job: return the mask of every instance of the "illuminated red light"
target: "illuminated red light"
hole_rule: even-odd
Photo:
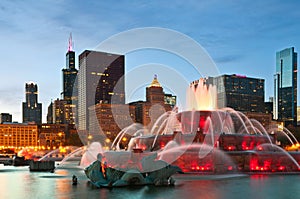
[[[226,149],[230,151],[236,150],[236,147],[234,146],[228,146]]]
[[[285,168],[285,166],[279,166],[278,170],[283,171]]]
[[[233,170],[233,167],[232,166],[228,166],[228,170],[231,171]]]
[[[199,125],[200,128],[203,129],[205,125],[206,121],[206,116],[200,116]]]
[[[162,150],[165,146],[165,143],[163,142],[160,143],[160,147]]]

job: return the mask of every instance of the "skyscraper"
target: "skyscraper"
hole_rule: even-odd
[[[78,84],[78,130],[83,131],[88,130],[89,126],[89,112],[88,108],[98,103],[103,104],[125,104],[124,77],[124,55],[111,54],[109,53],[86,50],[79,55],[79,63]]]
[[[63,90],[62,95],[63,93],[63,99],[67,101],[67,104],[75,104],[77,101],[77,90],[75,82],[77,75],[78,71],[75,67],[75,52],[73,51],[72,44],[72,35],[70,35],[68,49],[66,55],[66,68],[62,69],[63,75]]]
[[[285,122],[285,125],[292,124],[296,125],[297,119],[297,54],[298,53],[294,52],[294,47],[290,47],[292,48],[287,48],[276,53],[276,73],[274,76],[274,94],[273,111],[274,119],[279,120]]]
[[[217,89],[217,107],[219,108],[230,107],[238,111],[245,112],[250,112],[263,113],[265,112],[264,103],[264,79],[248,77],[241,75],[232,74],[234,75],[223,75],[216,77],[209,77],[206,82],[209,84],[216,85]]]
[[[38,103],[38,89],[37,84],[33,83],[35,82],[30,82],[25,84],[25,96],[26,100],[27,101],[23,102],[23,123],[30,122],[34,122],[38,124],[42,123],[42,104],[40,103]]]

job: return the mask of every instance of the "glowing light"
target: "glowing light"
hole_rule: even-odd
[[[73,46],[72,41],[72,33],[70,33],[69,41],[68,46],[68,52],[73,51],[73,49],[72,44]]]
[[[281,171],[285,170],[285,166],[282,166],[282,165],[278,167],[278,170]]]
[[[162,150],[165,146],[165,143],[163,142],[160,143],[160,147]]]
[[[199,125],[200,128],[203,129],[205,125],[206,121],[206,116],[200,116]]]

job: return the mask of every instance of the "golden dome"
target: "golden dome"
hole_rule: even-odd
[[[154,78],[152,82],[149,86],[150,87],[161,87],[161,86],[157,79],[157,75],[154,75]]]

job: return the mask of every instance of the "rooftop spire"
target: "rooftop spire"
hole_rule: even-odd
[[[70,33],[70,35],[68,45],[68,52],[73,51],[73,47],[72,38],[72,33]]]

